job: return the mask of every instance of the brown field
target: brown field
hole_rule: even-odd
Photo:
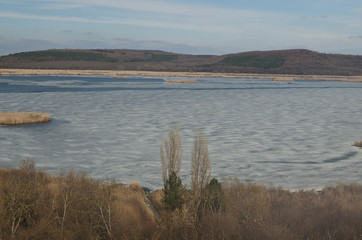
[[[21,124],[40,123],[47,122],[51,121],[51,117],[48,113],[32,112],[0,112],[0,124],[7,125],[17,125]]]

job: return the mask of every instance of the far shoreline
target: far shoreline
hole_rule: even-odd
[[[173,77],[196,78],[233,78],[256,79],[270,79],[275,81],[290,82],[298,80],[311,81],[330,81],[353,82],[362,83],[362,76],[349,76],[327,75],[301,75],[279,74],[264,74],[242,73],[224,73],[202,72],[178,72],[156,71],[142,71],[120,70],[77,70],[55,69],[0,69],[0,76],[13,75],[23,76],[40,75],[95,75],[108,76],[118,78],[129,76],[163,77]]]

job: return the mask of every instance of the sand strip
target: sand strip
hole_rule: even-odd
[[[276,79],[274,78],[283,79],[303,80],[314,81],[334,81],[357,82],[362,82],[362,76],[343,76],[321,75],[294,75],[272,74],[255,74],[233,73],[222,73],[200,72],[167,72],[145,71],[127,71],[105,70],[64,70],[30,69],[0,69],[0,75],[100,75],[116,77],[135,76],[163,77],[178,77],[201,78],[233,78],[256,79]]]

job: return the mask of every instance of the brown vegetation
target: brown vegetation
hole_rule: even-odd
[[[353,145],[354,146],[362,148],[362,140],[360,141],[355,141]]]
[[[346,76],[324,75],[294,75],[266,74],[257,74],[235,73],[226,73],[204,72],[179,72],[161,71],[163,72],[155,71],[150,71],[108,70],[60,70],[30,69],[0,69],[0,75],[89,75],[118,76],[122,78],[126,78],[126,76],[138,76],[161,77],[177,77],[200,78],[231,78],[254,79],[265,79],[286,78],[295,80],[314,81],[333,81],[356,82],[362,82],[362,76]]]
[[[197,80],[164,80],[164,82],[173,83],[197,83]]]
[[[7,125],[17,125],[21,124],[38,123],[48,122],[51,121],[51,117],[48,113],[32,112],[0,112],[0,124]]]
[[[357,184],[344,185],[340,184],[335,187],[326,187],[320,191],[308,190],[302,190],[295,192],[278,188],[267,188],[263,185],[245,184],[236,179],[224,179],[223,184],[223,202],[221,207],[213,211],[206,208],[200,210],[195,214],[195,209],[191,191],[186,192],[188,200],[182,213],[176,212],[171,215],[163,214],[163,224],[166,228],[161,234],[161,239],[361,239],[362,233],[362,186]],[[156,202],[159,197],[153,199],[155,204],[160,204]]]
[[[20,169],[0,169],[0,239],[139,239],[152,238],[155,232],[156,225],[153,215],[144,201],[142,189],[134,185],[129,187],[110,181],[102,182],[92,179],[84,174],[77,174],[73,172],[63,173],[56,177],[36,170],[34,164],[24,163]],[[31,160],[25,160],[31,163]]]
[[[326,187],[318,192],[311,190],[294,192],[277,188],[267,188],[263,185],[245,184],[236,179],[224,179],[222,189],[222,204],[217,208],[195,208],[192,191],[188,190],[185,194],[186,201],[183,210],[171,213],[163,211],[162,198],[162,191],[152,192],[150,197],[161,215],[161,220],[158,224],[143,199],[144,193],[138,184],[132,184],[128,187],[112,181],[101,182],[93,179],[84,174],[62,173],[58,176],[52,176],[35,169],[33,160],[24,160],[20,165],[21,169],[0,169],[0,239],[360,239],[362,235],[362,186],[357,184],[344,185],[340,184],[335,187]]]
[[[286,82],[290,82],[294,81],[294,78],[290,77],[276,77],[272,79],[274,80],[272,81],[279,81]]]

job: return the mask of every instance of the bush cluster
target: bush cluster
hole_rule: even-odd
[[[144,193],[141,187],[136,184],[129,186],[110,181],[101,182],[93,179],[84,174],[77,174],[73,172],[63,173],[58,176],[52,176],[41,171],[37,171],[30,160],[21,164],[21,169],[0,169],[0,239],[140,239],[153,238],[153,234],[157,234],[154,216],[144,201]]]
[[[340,184],[334,187],[326,187],[320,191],[302,190],[295,192],[278,188],[267,188],[263,185],[245,184],[236,179],[225,179],[220,183],[215,179],[211,180],[199,198],[195,197],[194,190],[186,189],[183,193],[184,202],[181,209],[170,211],[163,206],[163,191],[156,191],[149,196],[158,210],[157,220],[145,202],[143,189],[137,184],[126,186],[110,181],[102,182],[93,179],[84,174],[78,174],[71,172],[53,176],[35,169],[32,161],[23,161],[20,169],[0,169],[0,239],[7,239],[362,239],[362,186],[357,184],[346,185]]]
[[[161,239],[263,239],[361,239],[362,233],[362,186],[357,184],[340,184],[334,187],[326,187],[320,191],[309,190],[291,191],[278,188],[267,188],[263,185],[247,184],[241,182],[237,179],[223,179],[222,184],[222,192],[218,201],[210,200],[211,205],[216,202],[218,207],[196,207],[191,190],[186,192],[186,201],[182,212],[176,211],[171,215],[161,211],[163,219],[161,224],[167,229],[160,233]],[[155,195],[161,194],[159,190]]]

